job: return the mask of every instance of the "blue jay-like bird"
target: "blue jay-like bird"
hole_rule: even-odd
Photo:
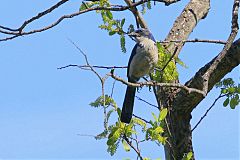
[[[156,45],[156,41],[151,33],[148,29],[140,29],[128,34],[128,35],[133,38],[133,39],[136,43],[136,44],[133,49],[128,63],[127,73],[128,81],[134,83],[135,83],[142,77],[148,74],[153,70],[156,65],[158,61],[158,49]],[[136,87],[127,86],[126,92],[123,104],[121,115],[121,121],[127,123],[129,123],[131,120],[133,112],[134,99],[136,90]]]

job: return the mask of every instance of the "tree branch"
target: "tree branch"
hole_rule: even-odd
[[[131,7],[130,10],[132,12],[135,17],[138,28],[140,27],[138,25],[139,23],[142,28],[148,28],[147,24],[140,13],[137,9],[136,5],[135,7]],[[133,4],[134,3],[130,0],[124,0],[125,2],[128,6],[132,6]]]
[[[182,48],[185,42],[183,41],[187,40],[190,34],[193,30],[199,21],[207,16],[210,6],[210,0],[191,0],[187,6],[184,9],[179,17],[175,20],[174,24],[167,37],[165,40],[166,41],[177,41],[181,40],[184,42],[179,43],[175,43],[171,44],[170,42],[168,49],[171,53],[177,48],[176,56],[178,56],[178,55]]]
[[[176,159],[182,159],[184,153],[193,152],[192,141],[192,135],[190,123],[191,115],[184,112],[182,113],[178,112],[175,108],[179,107],[177,103],[174,102],[178,99],[179,95],[177,93],[181,91],[182,93],[187,94],[186,90],[180,88],[176,89],[163,87],[157,87],[154,91],[159,106],[168,107],[169,113],[166,118],[166,125],[163,129],[167,129],[167,125],[172,136],[169,136],[168,143],[164,146],[165,152],[165,159],[173,160]],[[165,44],[166,47],[169,52],[177,58],[187,39],[201,19],[203,19],[207,16],[210,6],[210,0],[191,0],[183,10],[179,17],[175,21],[172,28],[169,33],[165,40],[166,41],[183,41],[181,42],[172,42]],[[204,94],[194,93],[188,95],[196,95],[203,98],[206,94],[205,92],[201,91]],[[178,79],[174,83],[178,84]],[[194,86],[189,88],[195,88]],[[193,101],[190,98],[189,101]],[[181,101],[184,103],[187,101]],[[194,160],[194,154],[192,158]],[[186,137],[187,139],[183,141]],[[202,89],[196,88],[200,90]]]
[[[212,104],[207,110],[204,114],[196,124],[191,131],[193,132],[198,126],[207,115],[208,113],[213,107],[219,99],[227,95],[224,95],[220,94],[214,101]]]
[[[68,19],[73,18],[82,14],[93,11],[101,10],[120,11],[124,11],[138,6],[149,1],[150,0],[141,0],[137,2],[131,4],[127,6],[120,5],[116,5],[109,7],[98,7],[98,6],[90,8],[87,8],[83,10],[73,13],[65,15],[64,15],[59,18],[54,22],[49,25],[43,27],[38,29],[34,29],[29,31],[25,31],[24,33],[24,29],[33,22],[45,16],[50,13],[54,10],[58,8],[60,6],[69,1],[70,0],[61,0],[61,1],[57,3],[51,7],[47,9],[42,12],[40,12],[35,16],[25,21],[18,29],[14,29],[9,27],[3,26],[0,25],[0,33],[2,33],[6,35],[11,35],[11,36],[3,38],[0,38],[0,42],[2,41],[6,41],[11,40],[20,36],[33,34],[36,33],[45,31],[50,29],[56,26],[61,23],[64,19]],[[153,0],[151,1],[163,2],[167,5],[180,1],[178,0]]]
[[[226,41],[218,40],[212,40],[202,39],[194,38],[196,39],[188,40],[173,40],[165,41],[167,40],[163,41],[159,41],[159,43],[163,43],[161,44],[174,42],[177,43],[190,43],[188,42],[195,43],[200,43],[198,42],[203,43],[209,43],[222,44],[226,44],[227,42]]]
[[[107,75],[111,76],[114,79],[121,82],[126,85],[134,87],[150,86],[167,87],[173,87],[180,88],[186,91],[190,94],[191,93],[196,93],[202,95],[200,96],[204,96],[206,95],[203,91],[193,88],[189,88],[185,86],[178,83],[161,83],[152,81],[142,82],[134,83],[126,81],[123,79],[115,75],[112,72]]]
[[[151,103],[137,96],[135,96],[138,100],[143,102],[149,105],[158,109],[158,106]]]
[[[203,76],[202,75],[204,81],[203,82],[203,89],[207,94],[208,90],[208,86],[209,80],[213,73],[214,71],[215,73],[216,68],[221,61],[225,56],[227,53],[227,52],[231,46],[238,32],[239,27],[238,24],[238,16],[239,4],[239,0],[234,0],[234,3],[232,13],[232,21],[231,32],[228,38],[227,42],[224,47],[222,51],[220,53],[215,59],[209,68],[207,72],[205,72]]]
[[[134,114],[133,115],[134,117],[139,119],[145,122],[146,123],[150,124],[150,122],[145,119],[142,118]]]
[[[93,65],[90,67],[101,69],[124,69],[128,67],[126,66],[105,66],[99,65],[101,66],[97,65]],[[59,69],[64,69],[70,67],[77,67],[81,69],[84,69],[89,70],[90,66],[88,65],[82,65],[71,64],[61,67],[56,68]]]
[[[140,159],[141,160],[143,160],[143,156],[142,158],[141,154],[140,150],[139,150],[133,145],[131,141],[129,141],[129,140],[124,134],[123,138],[127,143],[137,154]]]
[[[234,68],[240,64],[240,39],[239,39],[233,43],[232,42],[236,35],[238,30],[237,17],[237,13],[239,5],[239,1],[235,0],[233,7],[232,29],[229,37],[227,43],[221,52],[213,59],[203,67],[185,84],[187,87],[201,89],[199,90],[203,90],[207,93],[212,89],[214,85],[222,79],[227,73],[231,72],[233,68]],[[202,97],[196,94],[186,95],[183,91],[179,91],[178,95],[174,102],[177,110],[184,110],[190,112],[191,112],[204,97]]]

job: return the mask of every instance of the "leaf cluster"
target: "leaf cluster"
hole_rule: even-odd
[[[167,108],[163,108],[165,109],[162,109],[158,117],[153,113],[152,114],[152,115],[154,119],[154,121],[150,120],[151,127],[148,128],[146,132],[146,139],[149,140],[156,141],[157,143],[165,145],[167,139],[168,138],[163,136],[164,131],[163,127],[165,123],[164,124],[164,120],[166,117],[168,112]]]
[[[136,143],[141,143],[136,138],[139,133],[139,128],[144,135],[145,133],[144,139],[140,141],[142,141],[143,142],[147,140],[155,141],[159,144],[163,144],[164,145],[166,143],[167,137],[163,136],[164,131],[163,127],[164,123],[164,120],[167,115],[168,110],[166,108],[161,110],[160,114],[157,116],[153,113],[152,112],[153,118],[155,120],[152,120],[148,123],[142,119],[134,117],[132,119],[130,123],[126,124],[120,121],[121,110],[117,105],[113,98],[107,95],[103,96],[100,96],[93,102],[89,104],[94,108],[105,107],[107,113],[105,119],[109,120],[110,114],[111,116],[114,112],[117,116],[117,121],[110,125],[105,128],[102,133],[99,134],[94,138],[98,140],[103,139],[107,139],[107,147],[108,145],[107,151],[111,154],[109,155],[114,155],[119,147],[119,144],[122,144],[123,147],[126,152],[130,151],[131,147],[134,145],[139,145]],[[132,140],[135,138],[136,142],[134,144]]]
[[[192,160],[193,154],[193,152],[188,152],[186,155],[185,153],[182,160]]]
[[[140,6],[142,6],[141,11],[142,14],[145,14],[148,9],[149,11],[152,7],[151,1],[146,2],[148,3],[144,3]]]
[[[240,102],[239,96],[240,98],[240,84],[236,85],[232,78],[227,78],[225,79],[224,79],[216,84],[216,85],[217,88],[221,88],[221,94],[225,95],[226,97],[226,98],[223,103],[223,106],[226,107],[229,105],[231,109],[235,109],[237,105],[238,106]]]
[[[176,65],[174,59],[170,59],[172,58],[171,54],[167,51],[167,49],[162,46],[158,41],[157,43],[159,58],[159,60],[157,65],[158,71],[157,69],[153,75],[152,74],[153,80],[161,82],[170,82],[177,79],[178,78],[178,74]]]

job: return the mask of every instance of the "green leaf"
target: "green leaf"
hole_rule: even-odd
[[[226,107],[229,103],[229,98],[228,98],[226,99],[225,99],[224,103],[223,101],[223,106]]]
[[[188,67],[180,58],[176,58],[176,62],[180,65],[185,68],[189,68]]]
[[[126,53],[125,40],[125,36],[123,35],[120,36],[120,41],[121,49],[123,53]]]
[[[190,151],[187,155],[187,160],[191,160],[191,159],[193,155],[192,151],[191,153]]]
[[[158,51],[159,53],[159,58],[160,56],[157,66],[157,68],[164,69],[163,71],[156,71],[154,76],[153,77],[154,80],[160,82],[170,82],[177,79],[178,78],[178,74],[176,65],[174,60],[168,61],[172,58],[170,53],[159,43],[161,42],[157,42]]]
[[[121,109],[119,108],[117,108],[117,113],[120,118],[121,115]]]
[[[147,8],[150,9],[151,9],[151,1],[148,1],[147,4]]]
[[[158,122],[158,119],[156,115],[152,112],[152,115],[155,121]]]
[[[121,130],[118,128],[114,131],[116,132],[111,133],[108,138],[107,143],[107,145],[112,145],[117,141],[121,134]]]
[[[132,121],[131,120],[130,124],[124,127],[124,134],[128,137],[129,137],[133,134],[136,133],[136,130],[134,130],[133,125],[134,125]]]
[[[141,13],[144,14],[146,13],[146,7],[144,2],[141,6],[142,6]]]
[[[166,108],[162,109],[159,115],[159,121],[160,121],[164,120],[167,115],[168,111],[168,110],[169,109]]]
[[[119,142],[118,140],[115,144],[111,145],[109,145],[107,150],[110,154],[112,156],[115,154],[119,144]]]
[[[231,109],[235,109],[236,105],[237,107],[238,101],[236,98],[232,98],[230,101],[230,107]]]
[[[124,17],[121,21],[121,26],[122,28],[125,22],[125,18]]]
[[[84,3],[82,3],[79,9],[79,11],[81,11],[87,9],[88,5],[87,7],[87,1],[84,5]]]
[[[158,142],[164,145],[165,145],[167,138],[168,137],[163,137],[159,135],[158,134],[158,139],[157,137]]]
[[[154,132],[157,134],[165,132],[164,131],[162,127],[158,126],[155,130],[154,128]]]
[[[96,140],[98,140],[102,139],[107,138],[108,132],[109,131],[105,130],[104,131],[96,136],[95,137]]]
[[[114,29],[113,31],[110,31],[109,34],[111,36],[117,33]]]
[[[130,147],[125,140],[122,140],[123,147],[126,152],[129,152],[130,151]]]
[[[79,11],[83,11],[84,10],[92,7],[97,4],[98,4],[98,1],[94,2],[83,2],[80,7],[79,10]]]
[[[112,15],[111,11],[107,10],[106,12],[106,16],[111,20],[113,19],[113,15]]]
[[[228,87],[228,91],[230,94],[235,93],[235,88],[234,87],[230,87],[229,89]]]
[[[106,22],[109,20],[105,12],[106,11],[101,11],[101,13],[102,19],[104,23],[108,23]]]
[[[134,118],[132,119],[134,124],[138,124],[140,126],[145,130],[146,130],[146,126],[147,126],[146,122],[145,122],[142,120],[138,118]]]
[[[191,160],[193,156],[193,153],[191,152],[186,153],[188,154],[184,153],[184,155],[182,159],[183,160]]]
[[[115,110],[116,109],[112,109],[107,112],[107,118],[106,116],[107,121],[108,121],[111,115]]]
[[[228,90],[224,88],[224,89],[221,90],[221,93],[225,94],[229,91]]]

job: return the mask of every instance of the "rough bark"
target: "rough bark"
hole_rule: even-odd
[[[165,40],[167,41],[176,40],[187,40],[190,34],[196,26],[198,22],[206,17],[210,8],[210,0],[191,0],[188,4],[183,10],[181,14],[175,21],[172,28],[169,33]],[[184,44],[185,43],[172,43],[169,45],[168,43],[168,50],[173,53],[175,51],[176,56],[178,55],[182,48]]]
[[[182,159],[184,153],[193,152],[192,141],[192,136],[190,123],[191,117],[191,112],[185,112],[185,110],[177,110],[178,105],[175,101],[178,97],[180,92],[179,89],[157,87],[155,93],[159,106],[164,107],[168,107],[169,113],[166,119],[165,131],[167,131],[168,137],[168,142],[165,146],[165,155],[166,159],[170,159],[177,160]],[[176,20],[170,32],[165,40],[169,41],[174,40],[187,40],[187,39],[200,20],[206,17],[210,7],[210,0],[191,0],[187,6],[184,9],[181,14]],[[169,45],[168,43],[168,50],[177,57],[184,45],[184,43],[172,43]]]
[[[193,152],[192,139],[192,134],[190,122],[191,118],[191,111],[206,97],[202,94],[196,93],[189,93],[185,90],[173,88],[167,88],[159,87],[155,90],[155,94],[160,108],[167,107],[169,111],[166,121],[165,130],[168,136],[168,142],[165,146],[165,155],[166,159],[174,160],[178,160],[183,158],[183,156],[189,152]],[[198,71],[193,78],[190,79],[185,85],[188,87],[195,88],[203,91],[207,94],[211,90],[215,84],[219,81],[228,73],[234,68],[240,64],[240,39],[232,43],[236,35],[238,30],[238,26],[237,22],[238,18],[237,14],[238,14],[239,1],[235,0],[233,8],[232,31],[226,44],[223,50],[213,59]],[[176,40],[186,40],[199,21],[200,20],[206,17],[207,14],[210,7],[210,0],[193,0],[189,2],[189,3],[175,22],[169,34],[166,39],[167,41]],[[168,49],[170,52],[176,56],[179,54],[184,44],[185,43],[172,43]],[[194,156],[191,158],[195,159]]]
[[[213,88],[215,84],[221,80],[227,73],[231,72],[233,68],[234,68],[240,64],[240,39],[239,39],[233,43],[231,47],[226,54],[217,65],[213,72],[209,78],[210,78],[208,82],[208,92]],[[177,107],[174,109],[179,110],[184,110],[188,112],[191,112],[204,98],[202,95],[198,94],[189,94],[182,90],[179,90],[176,95],[173,106]],[[203,88],[204,82],[204,76],[211,68],[211,66],[215,65],[216,57],[213,59],[203,67],[185,84],[186,86],[202,90],[204,87]]]

